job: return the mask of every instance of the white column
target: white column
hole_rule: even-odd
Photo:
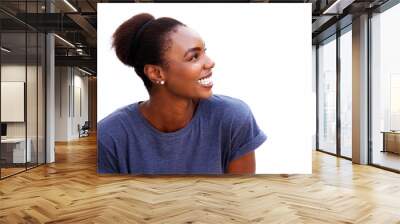
[[[46,163],[50,163],[55,162],[55,147],[54,143],[55,129],[55,45],[54,36],[51,32],[46,35]],[[46,1],[47,12],[54,12],[54,7],[50,1]]]
[[[316,88],[316,62],[317,64],[316,57],[316,46],[314,45],[312,45],[312,86],[313,98],[312,102],[313,108],[312,107],[313,113],[312,111],[313,117],[314,124],[313,122],[312,126],[313,124],[313,133],[314,133],[312,137],[313,147],[312,149],[314,150],[317,148],[316,145],[316,108],[316,93],[317,95]]]
[[[367,164],[368,160],[368,115],[368,84],[367,80],[368,70],[368,38],[368,17],[366,14],[354,19],[353,18],[352,29],[352,65],[352,93],[353,97],[352,104],[352,162],[359,164]]]

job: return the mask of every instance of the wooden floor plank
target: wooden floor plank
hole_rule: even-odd
[[[270,175],[217,177],[213,176],[190,176],[186,177],[176,176],[101,176],[96,173],[96,139],[92,136],[78,141],[56,144],[56,163],[45,165],[0,181],[0,223],[386,223],[400,223],[400,175],[373,167],[353,164],[347,160],[341,159],[319,152],[313,152],[313,175]]]

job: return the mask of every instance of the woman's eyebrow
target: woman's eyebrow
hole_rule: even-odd
[[[193,47],[195,48],[191,48],[186,51],[184,55],[184,57],[189,53],[199,51],[203,50],[202,49],[201,47]]]

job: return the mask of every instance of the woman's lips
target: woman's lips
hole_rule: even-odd
[[[206,75],[199,79],[199,80],[210,77],[211,75],[212,77],[212,72],[210,72],[210,73]]]

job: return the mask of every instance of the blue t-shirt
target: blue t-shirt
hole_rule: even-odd
[[[138,102],[124,107],[117,110],[99,122],[98,127],[98,172],[102,174],[106,173],[143,174],[222,174],[226,172],[230,162],[259,147],[268,138],[259,128],[248,105],[239,99],[221,95],[214,95],[206,99],[200,100],[192,120],[185,127],[174,132],[161,132],[150,124],[144,117],[139,110]]]

